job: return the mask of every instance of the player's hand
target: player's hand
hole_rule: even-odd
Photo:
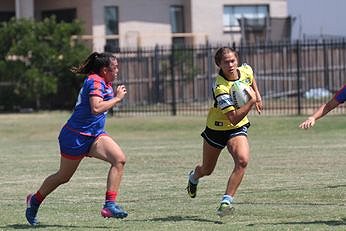
[[[256,95],[254,91],[251,87],[249,87],[245,88],[245,89],[247,93],[250,97],[249,102],[250,100],[252,104],[256,103]]]
[[[255,106],[258,113],[259,114],[261,114],[261,112],[263,109],[263,105],[262,100],[256,100],[256,102]]]
[[[121,100],[124,98],[127,93],[127,91],[125,85],[119,85],[118,87],[117,85],[116,93],[116,97],[120,99]]]
[[[312,128],[310,127],[314,126],[315,122],[316,121],[314,117],[308,117],[306,120],[299,125],[300,128],[305,129]]]

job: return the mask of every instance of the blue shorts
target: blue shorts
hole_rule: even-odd
[[[60,150],[61,155],[69,159],[73,159],[76,160],[84,158],[82,157],[88,156],[91,147],[95,140],[102,135],[108,135],[104,132],[97,136],[89,136],[83,135],[78,132],[68,128],[68,127],[64,126],[61,130],[58,140],[59,140]]]
[[[218,149],[223,149],[227,144],[228,140],[236,136],[247,136],[248,127],[250,126],[250,123],[247,124],[239,128],[230,130],[222,131],[213,130],[207,127],[205,129],[201,134],[201,136],[205,139],[208,144]]]

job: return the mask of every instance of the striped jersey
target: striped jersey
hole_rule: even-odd
[[[106,83],[103,78],[96,74],[90,74],[85,80],[81,89],[80,90],[77,101],[75,105],[74,110],[66,125],[69,129],[73,130],[83,135],[92,136],[97,136],[103,132],[104,130],[107,112],[107,111],[96,115],[92,114],[91,109],[89,98],[92,96],[96,96],[101,98],[105,101],[112,99],[114,96],[113,88],[112,87],[112,83]]]
[[[346,100],[346,86],[345,84],[342,88],[337,91],[334,97],[336,101],[338,101],[340,103],[344,103]]]
[[[219,130],[223,131],[226,130],[230,130],[238,128],[250,122],[249,121],[246,115],[238,124],[233,125],[229,120],[225,114],[232,110],[236,110],[236,104],[232,98],[230,94],[230,90],[232,86],[235,81],[231,81],[227,79],[221,75],[218,75],[215,80],[212,90],[214,99],[214,106],[209,109],[207,121],[207,127],[214,130]],[[249,85],[252,85],[254,77],[252,67],[246,64],[243,64],[238,68],[240,75],[237,81],[241,81]]]

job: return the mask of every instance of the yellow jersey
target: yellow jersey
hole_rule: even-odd
[[[207,127],[213,130],[217,130],[222,131],[235,129],[240,127],[250,122],[246,116],[237,124],[233,125],[229,120],[225,114],[228,112],[236,109],[235,103],[230,94],[230,90],[235,81],[231,81],[219,74],[216,78],[212,89],[213,93],[214,103],[213,107],[209,109],[207,120]],[[239,80],[249,85],[252,85],[254,77],[252,67],[246,64],[242,64],[238,69],[240,74],[238,81]]]

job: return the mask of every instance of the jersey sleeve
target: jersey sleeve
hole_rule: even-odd
[[[230,111],[235,110],[235,103],[229,93],[229,89],[226,86],[222,85],[216,85],[214,89],[214,93],[218,109],[219,108],[225,114]]]
[[[254,72],[251,66],[245,63],[243,63],[238,69],[240,70],[243,75],[241,79],[242,79],[242,81],[249,85],[252,85],[254,77]]]
[[[97,79],[93,79],[90,81],[89,90],[89,96],[97,96],[103,98],[103,92],[105,87],[103,83],[99,80]]]
[[[344,103],[346,100],[346,85],[345,85],[339,90],[338,90],[334,96],[334,99],[340,103]]]

